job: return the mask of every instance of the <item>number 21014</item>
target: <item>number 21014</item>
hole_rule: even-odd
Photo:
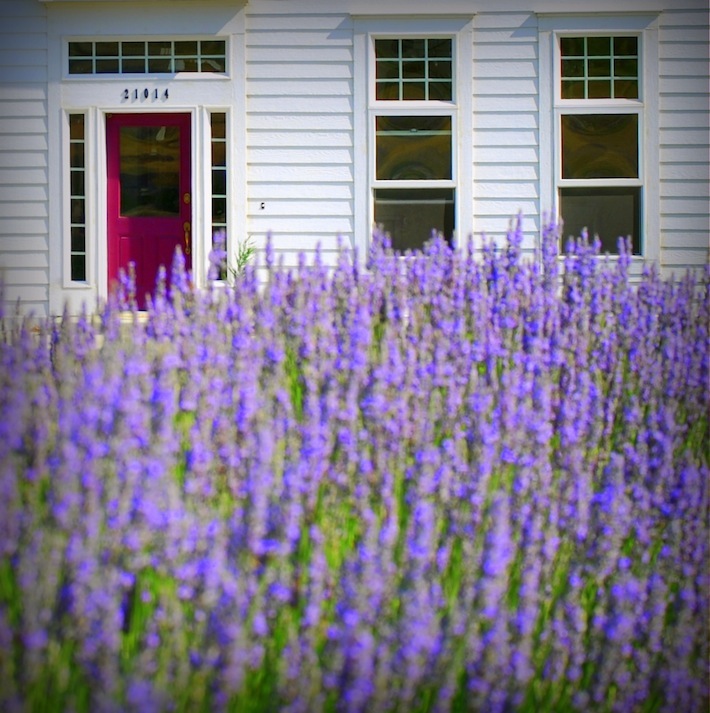
[[[123,90],[122,96],[124,100],[134,99],[132,100],[144,99],[146,100],[150,98],[157,101],[159,98],[168,99],[169,95],[169,89],[160,90],[157,88],[151,90],[145,87],[142,91],[138,89],[130,90],[127,88]]]

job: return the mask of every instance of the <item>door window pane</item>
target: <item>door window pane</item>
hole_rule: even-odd
[[[567,179],[617,178],[637,178],[639,174],[638,129],[638,114],[580,114],[578,115],[565,115],[561,117],[562,139],[562,178]]]
[[[378,180],[439,180],[452,178],[452,120],[450,116],[378,116],[376,120],[376,176]]]
[[[126,217],[139,217],[179,216],[180,207],[179,182],[180,128],[175,126],[121,126],[120,131],[120,215]]]

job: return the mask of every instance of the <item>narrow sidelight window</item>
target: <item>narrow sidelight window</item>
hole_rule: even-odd
[[[77,282],[85,282],[87,278],[86,231],[86,164],[85,137],[85,114],[69,114],[69,152],[70,214],[70,280]]]

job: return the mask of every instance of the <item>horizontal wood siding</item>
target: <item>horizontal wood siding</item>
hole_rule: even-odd
[[[274,12],[262,11],[264,4],[247,5],[247,128],[248,230],[257,246],[263,248],[270,233],[275,252],[289,264],[296,264],[299,250],[312,253],[320,246],[324,261],[331,264],[336,260],[339,235],[347,247],[353,240],[353,132],[352,112],[353,74],[352,23],[348,15],[323,13]]]
[[[43,316],[48,313],[49,266],[48,233],[47,44],[45,8],[41,3],[28,0],[3,0],[0,27],[0,279],[4,282],[3,307],[6,315],[13,313],[19,299],[21,312]]]
[[[684,12],[671,9],[663,13],[659,33],[660,135],[660,195],[661,261],[663,274],[680,276],[688,269],[699,271],[708,263],[710,242],[710,178],[708,174],[710,159],[710,109],[708,101],[709,65],[708,12]]]
[[[513,218],[522,212],[525,250],[532,250],[536,244],[539,227],[539,158],[538,93],[538,32],[534,14],[527,13],[480,12],[474,18],[473,83],[474,238],[480,245],[482,235],[500,241],[504,239]]]

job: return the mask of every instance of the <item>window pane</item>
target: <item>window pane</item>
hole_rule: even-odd
[[[612,114],[608,115],[562,115],[562,178],[569,179],[614,178],[638,178],[638,116],[634,114]]]
[[[579,99],[585,97],[585,86],[584,81],[562,81],[562,99]]]
[[[113,74],[118,73],[119,69],[118,63],[118,59],[96,59],[96,74]]]
[[[124,58],[122,61],[122,71],[125,73],[145,73],[145,60],[142,58],[138,59],[132,58],[128,59]]]
[[[200,41],[200,50],[202,55],[212,55],[224,57],[226,53],[226,46],[225,41],[210,40],[212,41]]]
[[[214,222],[218,223],[222,223],[226,222],[226,198],[222,198],[214,197],[212,200],[212,218]]]
[[[401,98],[399,89],[400,87],[399,83],[389,82],[378,82],[376,86],[376,96],[377,100],[398,100]]]
[[[614,74],[618,77],[637,77],[638,73],[638,61],[635,59],[616,59],[614,63]]]
[[[226,114],[215,112],[210,115],[210,122],[212,138],[215,139],[219,138],[224,139],[226,138]],[[223,163],[218,164],[223,166]]]
[[[589,80],[587,85],[588,89],[588,98],[594,99],[595,98],[611,98],[611,80]]]
[[[638,52],[638,37],[614,37],[614,53],[618,56],[635,56]]]
[[[78,170],[72,170],[70,173],[70,192],[72,196],[79,196],[83,197],[85,189],[84,172],[83,168]]]
[[[125,58],[125,56],[145,56],[145,42],[130,42],[121,42],[121,48],[122,54]]]
[[[69,42],[69,57],[93,57],[93,46],[92,42]]]
[[[452,76],[452,65],[451,61],[443,60],[429,61],[429,77],[433,79],[450,79]]]
[[[162,42],[148,42],[148,51],[149,55],[154,56],[170,56],[172,53],[172,43],[169,41],[164,41]]]
[[[632,252],[640,255],[640,187],[621,187],[619,188],[565,188],[560,190],[560,199],[561,213],[564,224],[562,233],[565,239],[570,235],[578,237],[585,227],[591,237],[598,236],[602,244],[602,252],[618,253],[618,237],[632,235]]]
[[[638,82],[635,80],[618,80],[614,82],[614,97],[619,98],[634,99],[638,98]]]
[[[73,114],[69,116],[70,136],[70,140],[80,140],[84,139],[84,114]],[[83,154],[83,145],[81,148]]]
[[[428,85],[429,94],[427,98],[430,100],[443,101],[452,101],[452,83],[450,82],[430,82]]]
[[[219,168],[212,170],[212,191],[213,195],[226,195],[226,169]]]
[[[71,281],[86,281],[86,256],[82,254],[80,255],[71,255]]]
[[[223,142],[212,142],[211,152],[212,158],[212,166],[226,166],[226,144]]]
[[[180,211],[179,178],[179,144],[180,128],[173,126],[123,126],[120,130],[120,212],[121,216],[178,216]]]
[[[399,79],[399,61],[383,61],[381,60],[376,62],[376,79]]]
[[[377,58],[397,59],[399,56],[399,40],[395,39],[379,39],[375,41],[375,53]]]
[[[78,199],[72,198],[70,202],[70,223],[84,224],[85,220],[85,204],[84,199]]]
[[[83,143],[70,143],[70,163],[71,167],[76,168],[84,168],[84,147]]]
[[[81,226],[71,227],[71,252],[84,252],[86,243],[85,240],[85,227]]]
[[[589,37],[587,40],[587,52],[589,56],[609,56],[611,49],[610,37]]]
[[[175,52],[176,56],[197,56],[197,41],[175,41]]]
[[[151,73],[170,73],[172,70],[172,59],[164,59],[150,58],[148,64],[148,71]]]
[[[204,59],[203,57],[200,67],[200,72],[225,72],[225,60],[222,58],[214,58]]]
[[[565,37],[560,39],[560,48],[562,56],[569,56],[580,57],[584,56],[584,37]]]
[[[118,42],[96,42],[96,55],[104,57],[118,57]]]
[[[175,58],[175,72],[197,72],[198,68],[197,59],[195,58]]]
[[[562,77],[567,78],[579,78],[584,77],[585,69],[585,64],[583,59],[562,59]]]
[[[402,86],[402,99],[413,101],[422,100],[426,99],[426,86],[424,82],[405,82]]]
[[[402,57],[409,58],[421,58],[425,56],[425,39],[402,39]]]
[[[388,117],[381,116],[376,118],[376,175],[378,180],[429,180],[452,179],[452,122],[450,116],[442,116]]]
[[[425,78],[425,61],[402,61],[402,78]]]
[[[92,60],[81,60],[69,59],[69,74],[93,74],[93,64]]]
[[[428,39],[428,54],[429,58],[442,58],[446,59],[452,57],[452,39]]]
[[[376,224],[381,226],[390,235],[393,247],[397,250],[420,249],[426,241],[430,239],[433,231],[442,232],[448,241],[452,240],[454,228],[454,189],[376,189],[375,194],[374,219]]]
[[[611,63],[610,59],[594,59],[589,61],[588,65],[589,69],[589,77],[611,77]]]

